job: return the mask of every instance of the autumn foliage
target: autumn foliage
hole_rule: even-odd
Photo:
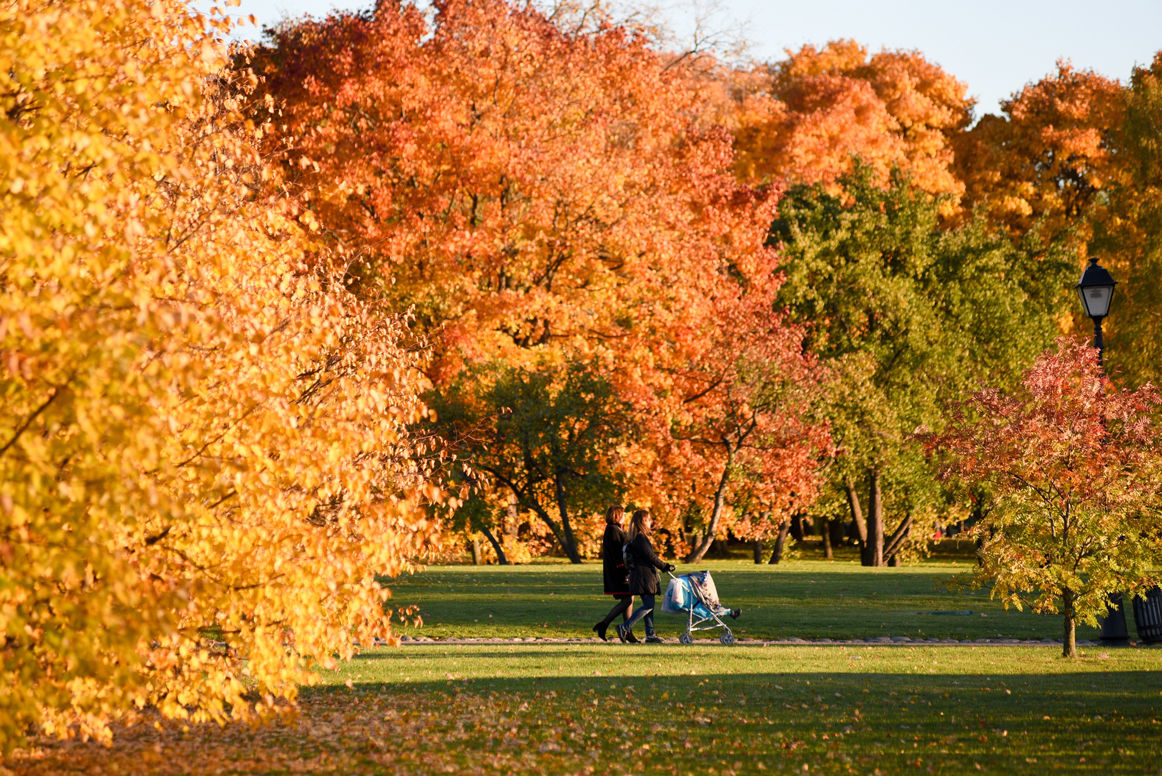
[[[1160,51],[1149,65],[1136,68],[1124,90],[1124,120],[1110,133],[1111,157],[1117,161],[1118,170],[1108,191],[1109,198],[1095,214],[1090,251],[1100,256],[1119,281],[1116,315],[1109,319],[1109,336],[1111,363],[1130,384],[1162,384],[1162,337],[1158,333],[1158,310],[1162,308],[1162,284],[1156,282],[1162,271],[1162,142],[1162,55]]]
[[[223,720],[260,713],[310,679],[309,666],[351,653],[353,641],[389,636],[380,574],[398,574],[417,555],[428,530],[418,507],[425,483],[408,447],[408,425],[421,415],[412,357],[397,344],[404,322],[373,313],[304,257],[327,250],[295,221],[300,205],[282,194],[254,146],[263,130],[240,113],[250,87],[245,74],[224,77],[225,51],[180,2],[75,2],[51,6],[20,2],[6,8],[0,28],[4,66],[0,226],[0,521],[2,664],[0,740],[6,750],[33,724],[54,735],[108,736],[107,721],[150,706],[171,717]]]
[[[954,208],[965,187],[953,170],[953,140],[971,124],[972,101],[966,95],[967,86],[915,51],[884,51],[874,54],[852,40],[838,40],[819,48],[808,45],[746,79],[739,110],[737,167],[745,178],[786,180],[795,183],[834,183],[841,175],[851,173],[856,159],[873,168],[880,183],[885,185],[893,168],[903,171],[921,188],[933,194],[949,195],[947,210]]]
[[[705,458],[720,445],[731,415],[796,416],[787,404],[776,413],[773,395],[756,375],[745,389],[739,359],[750,359],[768,373],[802,374],[796,328],[783,326],[771,303],[778,281],[776,256],[764,243],[777,191],[738,184],[731,172],[731,140],[704,94],[704,72],[651,49],[647,37],[603,19],[572,25],[552,21],[530,6],[449,0],[437,3],[431,27],[412,5],[381,2],[371,16],[340,15],[278,31],[255,59],[276,106],[280,133],[268,143],[295,182],[311,193],[311,208],[326,233],[358,260],[346,268],[350,284],[394,309],[412,308],[432,351],[424,366],[437,394],[499,395],[491,386],[464,384],[466,374],[487,382],[504,373],[499,365],[550,375],[576,363],[603,377],[632,414],[635,429],[605,461],[626,481],[629,498],[654,505],[676,535],[699,505],[713,511],[715,488],[704,488],[737,468],[729,455]],[[491,476],[471,477],[475,488],[494,488],[551,524],[565,554],[578,559],[570,534],[570,498],[559,477],[548,470],[503,475],[483,459],[497,448],[475,449],[460,426],[449,453],[484,466]],[[780,475],[757,479],[809,494],[812,456],[791,454],[760,462]],[[801,439],[792,434],[782,440],[794,448]],[[709,434],[711,448],[696,441]]]
[[[872,548],[883,544],[882,503],[905,504],[889,555],[900,549],[922,508],[935,524],[938,486],[910,431],[967,391],[968,371],[1002,382],[1028,364],[1053,320],[1063,323],[1059,254],[1104,246],[1127,281],[1118,294],[1146,312],[1157,298],[1161,64],[1136,70],[1128,86],[1063,64],[974,125],[965,85],[915,51],[870,52],[851,40],[801,48],[783,61],[739,68],[703,52],[667,52],[643,28],[617,23],[602,10],[495,0],[436,0],[429,10],[385,0],[369,12],[282,24],[258,47],[225,48],[228,20],[196,14],[178,0],[12,0],[0,16],[0,504],[1,748],[9,750],[30,730],[107,738],[110,722],[153,707],[168,717],[221,721],[263,714],[357,644],[391,637],[388,579],[471,532],[487,535],[498,557],[552,550],[577,562],[595,549],[601,508],[612,500],[653,507],[663,551],[696,561],[725,536],[760,542],[809,512],[866,476]],[[1155,535],[1131,505],[1157,471],[1147,418],[1154,392],[1124,393],[1098,378],[1083,349],[1065,349],[1038,362],[1018,400],[982,393],[987,418],[949,438],[965,477],[997,476],[1003,504],[984,566],[1014,602],[1031,586],[1083,619],[1095,614],[1098,591],[1138,584]],[[1140,383],[1158,374],[1150,348],[1110,353]],[[1058,509],[1074,545],[1026,520],[1036,508]],[[1013,484],[1042,477],[1056,496],[1041,503]],[[1157,316],[1144,315],[1126,332],[1157,343]],[[1096,570],[1110,556],[1119,559],[1117,580]],[[508,529],[523,519],[538,522],[523,538]],[[1054,425],[1066,406],[1081,425]],[[1010,345],[988,334],[1020,332]]]
[[[1063,340],[1055,350],[1044,353],[1027,373],[1020,391],[1008,394],[986,389],[952,417],[953,431],[930,439],[928,443],[954,459],[949,472],[972,484],[988,483],[995,507],[973,528],[982,543],[977,578],[992,583],[992,594],[1017,607],[1027,603],[1040,612],[1061,612],[1064,620],[1063,655],[1076,657],[1075,628],[1078,620],[1092,625],[1107,612],[1107,593],[1123,590],[1134,593],[1158,583],[1157,559],[1162,551],[1159,495],[1162,484],[1162,450],[1152,416],[1162,399],[1151,385],[1134,391],[1117,389],[1104,377],[1095,348]]]
[[[1118,82],[1090,71],[1080,71],[1061,60],[1055,73],[1026,87],[1001,105],[1003,116],[986,116],[971,130],[958,139],[958,171],[966,184],[966,199],[970,205],[983,209],[990,218],[1017,232],[1026,232],[1036,224],[1051,234],[1058,234],[1071,224],[1076,225],[1094,203],[1097,193],[1110,190],[1125,172],[1110,142],[1114,129],[1122,123],[1124,112],[1123,89]]]
[[[1159,260],[1157,140],[1160,114],[1157,83],[1158,57],[1151,66],[1136,68],[1125,83],[1091,71],[1077,69],[1064,59],[1045,78],[1026,86],[1002,104],[1001,115],[987,115],[955,141],[956,170],[966,186],[965,204],[1016,238],[1067,247],[1080,269],[1088,256],[1098,255],[1120,283],[1118,301],[1107,323],[1107,361],[1113,372],[1135,385],[1162,379],[1155,343],[1162,341],[1157,334],[1157,282]],[[1074,322],[1084,330],[1090,323],[1077,317]]]

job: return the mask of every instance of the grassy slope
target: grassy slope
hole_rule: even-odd
[[[528,768],[529,754],[540,770],[574,772],[594,752],[599,770],[617,769],[628,756],[686,773],[770,770],[784,773],[807,764],[811,771],[870,773],[878,767],[889,774],[932,767],[941,772],[1044,772],[1049,765],[1058,770],[1103,773],[1141,773],[1157,771],[1157,744],[1162,738],[1159,650],[1094,651],[1076,664],[1058,659],[1052,647],[721,647],[713,645],[678,647],[567,646],[550,648],[520,645],[444,648],[433,645],[379,653],[354,663],[327,681],[352,681],[352,692],[378,694],[388,685],[400,698],[425,697],[454,712],[449,720],[435,720],[428,739],[460,741],[454,752],[429,750],[415,761],[446,760],[462,768],[491,751],[503,770]],[[324,698],[333,690],[313,690]]]

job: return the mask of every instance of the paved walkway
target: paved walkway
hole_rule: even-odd
[[[998,639],[961,640],[945,639],[920,639],[896,636],[881,636],[865,639],[817,639],[813,640],[797,638],[777,639],[752,639],[736,637],[735,645],[741,646],[953,646],[1061,646],[1061,640],[1045,639],[1040,640]],[[603,644],[598,638],[559,638],[539,637],[517,638],[457,638],[437,639],[421,636],[401,636],[401,645],[498,645],[535,644]],[[697,644],[711,644],[718,642],[718,637],[695,638]],[[1096,641],[1079,641],[1077,647],[1105,646]],[[666,638],[663,643],[679,645],[677,638]],[[609,643],[621,646],[616,639],[611,639]]]

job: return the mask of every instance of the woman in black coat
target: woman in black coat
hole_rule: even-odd
[[[623,625],[618,625],[617,634],[622,641],[633,639],[632,628],[640,619],[645,621],[646,643],[661,643],[655,632],[653,616],[655,597],[660,591],[658,570],[673,571],[675,566],[662,561],[653,549],[650,537],[652,526],[652,518],[648,510],[636,510],[633,515],[629,532],[629,542],[626,547],[626,559],[630,569],[629,589],[631,593],[640,597],[641,605],[633,616]]]
[[[632,614],[632,596],[629,589],[629,577],[624,563],[623,548],[628,539],[622,527],[624,519],[624,509],[619,506],[611,506],[606,512],[606,525],[602,545],[604,593],[614,597],[616,602],[605,618],[592,627],[602,640],[607,640],[606,632],[612,621],[620,614],[627,622]]]

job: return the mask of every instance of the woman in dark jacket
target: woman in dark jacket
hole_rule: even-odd
[[[605,594],[613,596],[616,602],[605,618],[592,627],[602,640],[607,640],[606,632],[612,621],[620,614],[627,622],[632,613],[632,596],[629,590],[628,574],[624,563],[623,548],[628,539],[622,528],[625,513],[621,506],[611,506],[606,512],[606,524],[602,546],[604,589]]]
[[[617,632],[621,641],[628,641],[633,637],[632,628],[640,620],[645,620],[646,643],[662,643],[655,633],[653,615],[655,597],[660,591],[658,570],[673,571],[676,566],[663,562],[657,555],[650,541],[652,518],[648,510],[635,510],[629,531],[629,542],[626,548],[626,556],[630,569],[629,589],[631,593],[640,596],[641,605],[633,616],[623,625],[618,625]]]

